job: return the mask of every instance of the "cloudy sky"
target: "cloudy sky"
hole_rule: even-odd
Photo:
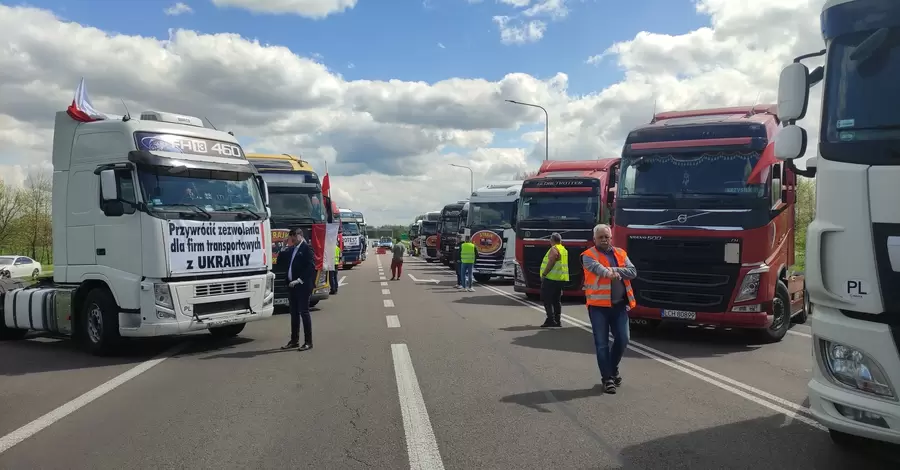
[[[592,159],[618,156],[627,130],[650,120],[655,101],[658,110],[774,102],[780,69],[796,55],[822,49],[818,16],[824,0],[412,0],[189,0],[185,1],[31,0],[25,3],[0,2],[0,177],[18,185],[31,167],[49,165],[54,112],[68,106],[80,77],[84,77],[96,108],[120,115],[122,99],[132,111],[155,109],[208,117],[218,127],[235,131],[247,151],[300,154],[321,170],[327,161],[338,205],[365,212],[371,223],[411,223],[414,215],[439,208],[469,194],[469,173],[448,164],[472,166],[477,186],[510,179],[518,172],[537,169],[544,156],[543,112],[503,102],[508,99],[541,104],[550,112],[550,159]],[[818,95],[810,107],[810,121],[820,112]]]

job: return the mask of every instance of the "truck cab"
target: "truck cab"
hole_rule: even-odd
[[[528,298],[535,300],[539,298],[541,285],[540,268],[544,257],[550,247],[550,235],[557,231],[562,237],[564,246],[569,252],[569,282],[563,287],[563,296],[583,296],[583,272],[580,253],[593,245],[593,228],[601,222],[610,225],[619,157],[604,159],[576,161],[544,161],[537,174],[524,180],[518,208],[516,229],[517,237],[514,291],[525,293]]]
[[[53,142],[52,232],[55,266],[53,280],[21,289],[0,280],[0,300],[3,306],[0,339],[22,338],[28,329],[73,337],[93,354],[108,354],[117,350],[123,337],[147,337],[207,330],[220,337],[239,334],[246,323],[271,317],[274,299],[266,186],[232,134],[205,127],[199,118],[146,110],[137,117],[93,118],[73,106],[69,111],[56,113]]]
[[[351,269],[362,262],[363,258],[363,253],[366,248],[364,242],[364,236],[359,224],[355,212],[349,209],[340,209],[340,219],[343,242],[342,259],[343,257],[342,265],[343,269]]]
[[[810,413],[827,428],[836,444],[862,449],[858,437],[900,444],[900,290],[900,161],[898,151],[900,122],[897,78],[900,73],[900,3],[892,0],[828,0],[821,13],[821,29],[826,48],[820,52],[801,56],[783,70],[779,84],[778,113],[787,125],[776,138],[775,155],[789,168],[809,150],[807,131],[795,124],[806,116],[811,86],[823,81],[823,106],[818,120],[818,157],[813,153],[802,172],[816,178],[816,214],[807,231],[805,273],[810,306],[814,363],[808,387]],[[824,55],[825,65],[810,72],[801,60]]]
[[[465,222],[462,209],[467,201],[457,201],[456,203],[445,205],[441,212],[439,254],[440,259],[443,264],[448,266],[455,265],[455,252],[460,242],[460,234]]]
[[[789,291],[791,267],[794,263],[795,172],[775,160],[773,139],[781,128],[773,104],[756,106],[668,112],[656,114],[651,123],[633,130],[627,136],[622,153],[620,177],[617,191],[613,235],[615,244],[626,249],[639,274],[633,283],[638,306],[630,311],[630,317],[655,326],[660,320],[725,327],[753,329],[766,342],[780,341],[789,329],[792,314],[796,313],[803,322],[802,303]]]
[[[466,227],[470,232],[471,241],[475,245],[477,254],[473,277],[479,282],[485,282],[495,277],[512,279],[514,275],[516,242],[515,224],[520,192],[522,188],[523,181],[513,181],[504,183],[495,183],[478,189],[470,195]]]
[[[286,277],[287,267],[277,265],[277,257],[281,250],[289,248],[292,243],[287,235],[292,228],[303,228],[315,256],[316,268],[315,286],[310,298],[310,306],[316,306],[320,301],[328,298],[330,289],[327,267],[324,264],[325,252],[336,243],[325,239],[326,224],[333,220],[333,216],[328,209],[328,198],[322,194],[321,181],[311,165],[301,158],[286,154],[248,154],[247,158],[260,174],[266,183],[271,213],[271,244],[273,271],[276,277],[275,288],[275,307],[287,307],[289,303]]]
[[[430,211],[425,214],[423,218],[419,223],[420,255],[426,262],[431,263],[439,260],[439,253],[438,249],[440,242],[440,237],[439,226],[441,219],[441,211]]]

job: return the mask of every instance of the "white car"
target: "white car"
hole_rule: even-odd
[[[42,271],[42,267],[40,263],[26,256],[10,255],[0,256],[0,278],[11,278],[15,279],[20,278],[26,278],[37,279],[40,275]]]

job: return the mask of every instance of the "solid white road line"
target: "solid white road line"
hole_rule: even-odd
[[[384,307],[391,308],[395,307],[394,303],[392,299],[384,299],[383,301]]]
[[[382,275],[380,275],[379,278],[379,280],[384,281],[386,280],[386,276]]]
[[[390,293],[391,293],[389,289],[381,289],[382,295],[390,295]]]
[[[154,358],[141,363],[95,388],[68,402],[25,425],[0,438],[0,454],[14,446],[92,402],[130,380],[147,371],[182,350],[188,344],[184,342],[173,347]]]
[[[387,317],[386,315],[387,327],[390,328],[398,328],[400,327],[399,318],[397,315],[388,315]]]
[[[408,456],[411,470],[440,470],[444,468],[441,456],[417,379],[407,345],[402,343],[391,345],[394,366],[400,404],[406,438]]]
[[[791,330],[788,330],[787,333],[789,334],[810,338],[813,336],[809,334],[804,332]]]
[[[827,429],[808,415],[809,411],[804,407],[761,390],[692,363],[678,358],[641,343],[629,340],[629,348],[642,355],[655,361],[704,381],[760,405],[821,430]],[[540,312],[544,312],[544,308],[495,287],[479,283],[480,286],[518,302]],[[561,319],[586,331],[592,332],[590,324],[579,319],[564,314]],[[748,394],[745,390],[756,395]]]
[[[388,282],[384,281],[383,281],[379,284],[384,287],[388,286]]]

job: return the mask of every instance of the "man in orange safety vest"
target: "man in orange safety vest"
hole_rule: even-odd
[[[603,388],[606,393],[614,394],[623,381],[619,373],[619,364],[627,347],[629,339],[629,321],[627,311],[637,306],[631,282],[637,275],[636,269],[629,259],[625,250],[611,245],[611,228],[605,224],[599,224],[592,229],[595,246],[581,253],[584,276],[584,289],[589,316],[591,321],[598,366],[600,370]],[[614,339],[611,345],[609,339],[610,332]]]

